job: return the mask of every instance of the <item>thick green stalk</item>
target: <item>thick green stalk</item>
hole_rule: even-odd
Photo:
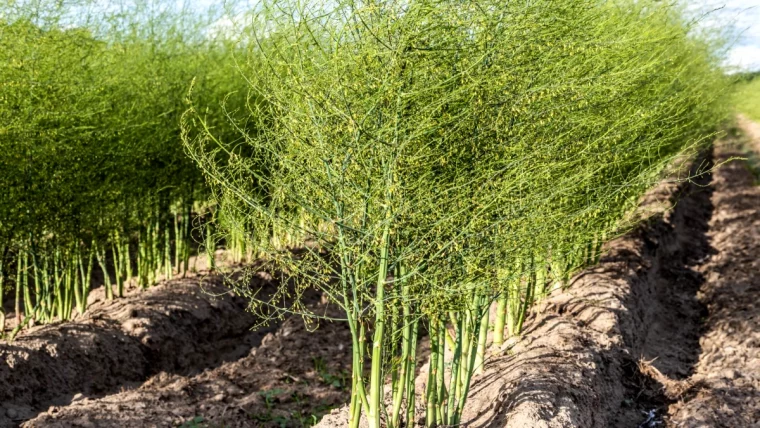
[[[525,291],[527,292],[524,304],[521,310],[515,329],[515,334],[520,334],[528,311],[533,301],[533,289],[532,287]]]
[[[387,280],[388,270],[388,253],[390,244],[389,240],[390,236],[390,215],[387,215],[380,243],[380,257],[376,287],[375,308],[375,320],[372,349],[370,380],[370,405],[368,418],[370,428],[380,428],[381,414],[381,408],[383,400],[383,389],[384,383],[382,374],[383,358],[383,345],[385,329],[385,285]]]
[[[463,361],[467,361],[473,350],[471,346],[470,347],[471,342],[470,338],[473,334],[473,330],[478,323],[473,317],[470,310],[465,310],[460,316],[463,320],[462,329],[463,327],[462,358]],[[462,363],[460,366],[459,383],[458,387],[461,395],[461,389],[465,378],[470,375],[469,369],[466,363]]]
[[[361,402],[361,398],[359,396],[359,388],[358,383],[362,381],[361,377],[355,375],[355,369],[352,372],[352,386],[351,390],[352,392],[350,404],[349,409],[349,428],[358,428],[360,423],[362,406]]]
[[[209,270],[214,271],[216,270],[215,257],[216,244],[214,240],[213,235],[210,224],[207,223],[205,233],[205,246],[207,258],[208,262]]]
[[[466,361],[463,360],[463,366],[465,369],[463,372],[464,376],[461,382],[461,390],[459,394],[459,399],[457,405],[457,410],[454,416],[451,420],[451,425],[459,425],[462,414],[469,390],[475,363],[475,356],[474,347],[477,345],[475,341],[478,334],[477,330],[480,323],[476,322],[471,323],[472,327],[468,332],[467,348],[470,350],[469,355],[462,353],[468,357]]]
[[[527,285],[526,290],[525,298],[523,304],[520,309],[515,330],[515,334],[519,334],[521,332],[524,321],[530,308],[534,302],[534,292],[536,288],[536,275],[535,270],[532,270],[529,275],[529,280]]]
[[[162,268],[162,259],[160,245],[160,220],[159,211],[157,207],[156,212],[156,218],[153,227],[153,233],[151,257],[152,262],[151,271],[152,274],[151,285],[155,285],[159,274]]]
[[[84,260],[82,259],[80,253],[80,265],[79,265],[81,277],[82,299],[82,305],[80,309],[80,313],[84,313],[86,309],[90,290],[92,270],[93,264],[93,250],[91,249],[88,253],[88,257],[87,266],[85,270]]]
[[[445,382],[445,336],[449,336],[446,330],[445,322],[441,319],[438,324],[438,347],[439,351],[438,356],[436,376],[437,390],[436,396],[437,400],[437,420],[442,423],[446,420],[447,409],[446,408],[446,401],[448,397]]]
[[[53,265],[55,290],[57,295],[57,309],[58,315],[61,320],[66,320],[65,313],[65,298],[66,298],[63,287],[63,283],[61,273],[59,269],[59,265],[60,257],[59,250],[56,248],[54,255]]]
[[[125,277],[125,283],[131,280],[133,276],[132,265],[130,255],[130,251],[129,240],[128,238],[123,241],[122,246],[121,252],[122,258],[122,263],[124,267]]]
[[[120,247],[118,239],[118,233],[115,233],[114,239],[111,246],[114,263],[115,274],[117,293],[115,294],[119,297],[123,297],[124,293],[124,279],[122,275],[122,257],[119,251]]]
[[[42,293],[42,283],[40,280],[40,272],[38,268],[36,253],[32,253],[32,265],[34,269],[35,295],[35,299],[38,303],[33,319],[41,323],[45,323],[52,319],[54,315],[52,310],[48,314],[44,307],[45,303],[45,296],[50,294],[48,289],[46,293]],[[47,277],[47,268],[48,258],[44,256],[44,264],[43,281],[45,281],[45,288],[48,288]],[[58,300],[59,297],[56,292],[56,297]]]
[[[33,253],[32,258],[35,274],[35,286],[37,290],[43,288],[44,291],[41,293],[37,291],[37,297],[40,303],[38,311],[39,313],[34,316],[39,317],[46,321],[51,319],[54,315],[54,308],[53,303],[54,293],[51,292],[50,288],[48,270],[48,259],[46,256],[43,260],[43,266],[41,275],[40,270],[38,265],[36,256]]]
[[[65,319],[70,320],[71,316],[73,304],[73,297],[72,282],[71,267],[70,263],[65,266],[63,273],[63,278],[65,294],[65,303],[64,307],[65,313]]]
[[[402,357],[398,360],[395,359],[399,353],[399,343],[403,348],[403,341],[402,337],[397,337],[396,333],[400,331],[403,335],[403,326],[399,331],[399,319],[401,315],[399,312],[401,302],[399,300],[400,294],[396,293],[396,287],[395,283],[391,290],[392,295],[389,299],[390,321],[386,327],[390,336],[387,340],[389,347],[386,352],[390,361],[390,375],[391,397],[391,411],[394,407],[394,404],[401,388],[400,384],[402,365],[401,361]],[[393,428],[393,423],[394,415],[386,415],[386,420],[389,428]],[[398,271],[394,276],[398,277]]]
[[[25,314],[33,320],[36,313],[36,309],[32,302],[31,294],[29,286],[29,269],[28,256],[25,251],[22,256],[23,258],[23,274],[22,278],[23,284],[24,296]]]
[[[454,352],[452,360],[451,376],[450,380],[448,406],[446,423],[451,425],[451,421],[456,411],[458,398],[460,393],[460,366],[462,355],[462,350],[464,321],[464,316],[460,316],[454,325],[456,337],[455,342]]]
[[[363,350],[364,330],[363,325],[357,329],[357,320],[354,313],[349,313],[348,322],[352,337],[352,400],[351,405],[353,406],[350,415],[349,428],[358,428],[362,409],[368,412],[369,405],[364,385],[363,374],[363,363],[364,357]],[[348,294],[344,295],[344,304],[348,305]]]
[[[429,359],[428,372],[428,376],[426,392],[426,428],[434,428],[437,424],[437,393],[436,389],[438,362],[438,335],[436,334],[435,321],[431,320],[430,323],[429,333],[431,345],[431,351]]]
[[[177,272],[179,275],[181,268],[181,263],[182,246],[183,240],[180,232],[179,221],[179,211],[172,211],[173,219],[174,230],[175,244],[175,249],[174,266],[176,266]],[[181,210],[181,201],[178,206],[179,206]]]
[[[507,288],[504,288],[498,298],[494,323],[493,348],[499,348],[503,345],[504,341],[505,325],[507,313],[508,293]]]
[[[409,368],[406,373],[407,377],[407,384],[406,388],[407,392],[407,408],[406,427],[412,427],[415,422],[415,401],[416,397],[415,384],[415,377],[416,373],[415,369],[416,365],[416,356],[419,322],[416,318],[412,321],[411,337],[409,342],[411,346],[408,361]]]
[[[338,228],[338,244],[342,274],[340,278],[342,289],[343,304],[347,314],[347,319],[352,340],[352,394],[349,417],[349,428],[358,428],[361,419],[362,409],[369,413],[369,405],[364,385],[363,371],[364,353],[364,325],[361,321],[354,273],[345,255],[345,242],[342,228]]]
[[[138,270],[138,282],[140,286],[144,289],[148,287],[147,261],[148,257],[148,246],[146,242],[149,234],[146,229],[145,238],[143,239],[139,239],[138,244],[138,258],[137,262]]]
[[[78,272],[81,268],[81,254],[78,249],[73,257],[73,265],[71,274],[73,275],[73,280],[74,294],[75,304],[78,312],[81,316],[84,312],[84,307],[82,295],[82,291],[80,287],[79,280],[80,276]]]
[[[522,292],[521,287],[525,276],[524,265],[519,259],[515,271],[517,277],[511,280],[508,285],[508,299],[507,326],[509,331],[509,335],[513,336],[519,333],[520,314],[522,307]]]
[[[5,330],[6,316],[4,305],[5,282],[4,267],[5,249],[3,246],[0,250],[0,337],[4,337]]]
[[[105,259],[105,255],[98,246],[95,249],[96,258],[103,274],[104,279],[104,283],[105,293],[107,300],[113,300],[113,290],[110,279],[110,276],[106,268]]]
[[[183,218],[183,226],[184,230],[183,237],[183,253],[184,263],[183,276],[185,276],[189,270],[190,249],[191,231],[192,204],[188,204],[186,214]]]
[[[548,286],[546,265],[543,263],[543,259],[539,257],[539,262],[536,269],[536,293],[538,297],[537,301],[546,297],[549,291]]]
[[[484,367],[486,347],[487,337],[489,322],[489,307],[483,307],[482,309],[483,315],[480,321],[478,340],[477,345],[475,363],[475,374],[482,374]]]
[[[168,227],[166,227],[164,235],[164,271],[165,279],[168,280],[172,279],[173,275],[173,270],[171,258],[171,252],[170,231]]]
[[[412,333],[411,306],[408,283],[405,279],[406,271],[403,266],[399,266],[397,279],[401,282],[402,318],[403,327],[402,332],[402,352],[397,384],[397,389],[394,391],[390,424],[393,428],[400,426],[400,414],[402,402],[408,381],[407,374],[410,370],[414,371],[414,367],[410,359],[411,348],[417,345],[412,343]]]
[[[21,278],[22,274],[22,268],[21,255],[19,254],[16,259],[17,271],[15,286],[15,310],[16,326],[21,325],[22,319],[22,282]]]

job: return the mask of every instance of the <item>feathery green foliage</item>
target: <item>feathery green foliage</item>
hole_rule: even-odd
[[[427,329],[432,348],[425,401],[427,426],[459,424],[471,378],[484,362],[488,307],[499,300],[494,343],[502,342],[504,331],[517,335],[532,303],[556,287],[562,287],[575,270],[598,259],[602,241],[629,226],[624,220],[644,192],[676,156],[703,148],[727,112],[721,94],[726,86],[709,41],[692,37],[677,8],[656,2],[507,2],[491,0],[451,1],[446,0],[293,2],[271,0],[252,13],[248,60],[242,70],[250,84],[250,119],[256,132],[242,131],[239,140],[226,141],[206,125],[209,116],[190,110],[184,124],[186,149],[204,170],[217,197],[239,224],[249,224],[247,242],[289,277],[278,294],[263,302],[253,293],[248,296],[260,306],[317,317],[299,302],[303,291],[316,287],[344,309],[353,337],[353,391],[350,426],[355,427],[364,411],[371,427],[398,426],[414,418],[414,350],[421,325]],[[277,230],[305,244],[300,251],[289,251],[271,237]],[[383,385],[389,376],[393,384],[392,397],[385,397]]]
[[[506,2],[499,0],[332,0],[318,1],[264,0],[246,16],[250,24],[238,38],[215,34],[208,21],[188,11],[136,2],[121,12],[76,16],[94,4],[84,1],[65,6],[7,0],[0,10],[0,185],[0,197],[0,284],[12,283],[15,289],[17,325],[71,318],[74,307],[84,312],[94,265],[103,273],[107,296],[121,294],[130,276],[143,286],[188,269],[192,218],[203,216],[214,226],[202,236],[212,262],[217,240],[222,239],[238,260],[261,256],[285,276],[279,291],[264,301],[255,290],[238,287],[263,314],[319,317],[300,298],[315,287],[342,309],[353,335],[351,428],[366,414],[371,428],[407,426],[422,399],[427,426],[459,425],[473,375],[483,369],[490,327],[497,350],[507,335],[519,335],[532,303],[564,285],[575,271],[598,260],[602,242],[630,227],[630,212],[668,164],[705,146],[726,115],[726,80],[716,63],[715,42],[693,33],[677,7],[652,0]],[[424,333],[431,341],[426,395],[415,397],[416,344]]]
[[[10,2],[0,7],[0,172],[0,244],[6,279],[15,267],[17,298],[16,316],[18,328],[28,321],[42,323],[71,317],[74,306],[80,313],[85,310],[94,264],[102,273],[108,299],[123,294],[126,282],[134,275],[142,287],[187,270],[191,241],[191,216],[207,199],[208,188],[194,163],[185,155],[180,138],[180,117],[187,107],[187,91],[193,82],[198,94],[189,100],[223,119],[212,123],[216,132],[229,136],[235,129],[224,117],[219,104],[226,96],[230,105],[245,99],[231,94],[240,83],[228,41],[203,37],[204,20],[186,11],[171,12],[164,8],[154,13],[141,2],[125,3],[119,13],[87,15],[89,3]]]

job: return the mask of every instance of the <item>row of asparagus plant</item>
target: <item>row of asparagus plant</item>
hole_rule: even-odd
[[[474,375],[485,369],[489,347],[498,353],[506,337],[519,335],[533,304],[567,283],[575,271],[600,259],[602,243],[636,224],[632,213],[641,195],[679,162],[705,147],[725,116],[725,79],[719,67],[718,42],[696,33],[677,7],[657,1],[579,1],[424,0],[314,1],[265,0],[245,18],[252,25],[242,30],[239,67],[247,82],[247,117],[236,119],[239,135],[225,138],[209,124],[215,119],[194,102],[182,118],[183,138],[188,154],[204,171],[215,201],[225,202],[225,218],[216,223],[220,234],[228,232],[286,276],[279,291],[265,300],[253,290],[238,288],[264,313],[322,318],[324,313],[303,304],[298,297],[314,287],[343,309],[352,337],[352,393],[348,425],[355,428],[365,416],[371,428],[411,426],[422,416],[427,427],[462,425]],[[423,335],[431,341],[424,391],[416,391],[417,345]],[[272,231],[284,231],[303,247],[298,251],[286,250],[271,239]]]
[[[15,299],[15,328],[10,334],[11,340],[27,324],[44,324],[59,320],[69,320],[75,312],[82,315],[87,309],[88,297],[93,285],[103,285],[105,298],[112,301],[116,297],[123,297],[128,284],[142,288],[154,285],[160,280],[170,280],[176,275],[186,275],[190,269],[192,221],[190,207],[178,205],[180,209],[169,218],[159,218],[147,223],[136,232],[116,228],[107,241],[75,242],[61,242],[52,237],[38,240],[33,235],[2,248],[2,262],[0,266],[0,279],[5,286],[11,285]],[[5,331],[5,312],[0,310],[0,331]],[[102,282],[93,284],[94,279]],[[98,274],[94,276],[94,266]]]
[[[229,107],[244,108],[245,96],[231,94],[241,82],[233,57],[234,49],[226,39],[212,37],[208,30],[219,15],[204,16],[169,4],[156,9],[144,2],[124,2],[119,10],[103,8],[95,2],[31,2],[11,0],[0,4],[0,189],[0,302],[15,301],[15,334],[25,325],[69,319],[86,310],[90,290],[103,284],[107,299],[124,295],[127,286],[148,287],[161,279],[188,272],[190,255],[198,245],[217,246],[212,234],[201,230],[221,207],[208,203],[208,190],[200,171],[185,154],[180,137],[180,116],[191,101],[213,116],[208,125],[227,136],[239,125],[228,122],[219,104],[225,98]],[[0,304],[0,335],[5,333],[5,307]],[[232,239],[237,259],[241,259],[240,239]],[[187,96],[191,83],[197,92]]]

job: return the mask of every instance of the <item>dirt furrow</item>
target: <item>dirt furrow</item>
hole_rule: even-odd
[[[746,161],[728,163],[716,171],[713,183],[715,191],[712,199],[715,209],[710,225],[709,237],[716,252],[702,268],[705,280],[699,291],[699,298],[708,308],[700,343],[701,351],[695,372],[686,382],[691,388],[669,407],[670,425],[676,427],[760,427],[760,274],[760,187]],[[716,162],[746,155],[745,148],[733,139],[716,146]],[[741,119],[740,124],[744,134],[750,139],[749,147],[760,148],[760,126]]]
[[[205,426],[244,427],[271,426],[275,427],[313,425],[324,413],[348,400],[350,377],[350,337],[347,326],[341,322],[323,322],[315,332],[316,325],[307,326],[299,316],[287,319],[275,332],[266,335],[261,344],[241,359],[193,376],[174,375],[163,373],[153,377],[138,388],[97,399],[83,399],[64,407],[55,407],[22,425],[24,427],[142,427]],[[339,317],[340,312],[330,308],[322,308],[323,313]]]
[[[96,300],[84,317],[74,322],[37,326],[22,334],[12,343],[0,343],[0,427],[15,426],[52,406],[60,406],[85,397],[95,397],[136,386],[152,375],[160,372],[190,374],[239,358],[259,343],[266,331],[251,332],[250,328],[256,323],[256,318],[245,311],[247,303],[244,299],[231,296],[220,277],[211,276],[175,280],[144,291],[135,291],[123,298],[108,302],[96,298],[103,290],[95,290],[92,297]],[[272,287],[262,280],[261,286]]]

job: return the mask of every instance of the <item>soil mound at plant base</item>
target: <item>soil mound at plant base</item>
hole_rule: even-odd
[[[122,332],[114,322],[101,321],[41,327],[19,338],[12,344],[0,344],[0,427],[14,426],[19,421],[33,417],[39,409],[50,403],[62,404],[71,399],[75,393],[94,394],[116,389],[121,385],[143,380],[150,369],[138,341]]]
[[[219,277],[197,277],[173,281],[142,291],[133,291],[125,297],[108,302],[102,299],[103,290],[93,290],[94,302],[86,315],[76,321],[34,327],[24,332],[12,343],[0,343],[0,427],[14,426],[53,405],[63,405],[84,396],[96,396],[137,385],[153,374],[160,372],[190,374],[241,357],[257,344],[266,331],[251,332],[250,328],[256,323],[256,318],[245,311],[247,303],[244,299],[231,296]]]
[[[257,426],[300,426],[313,424],[332,407],[345,403],[350,396],[350,334],[344,322],[323,322],[315,332],[298,317],[292,317],[283,322],[275,332],[268,334],[257,348],[241,359],[190,377],[163,373],[153,377],[139,388],[93,400],[85,399],[60,408],[55,407],[22,425],[26,427],[167,427],[197,422],[198,426],[248,427]],[[324,307],[325,314],[339,316],[341,312]]]

